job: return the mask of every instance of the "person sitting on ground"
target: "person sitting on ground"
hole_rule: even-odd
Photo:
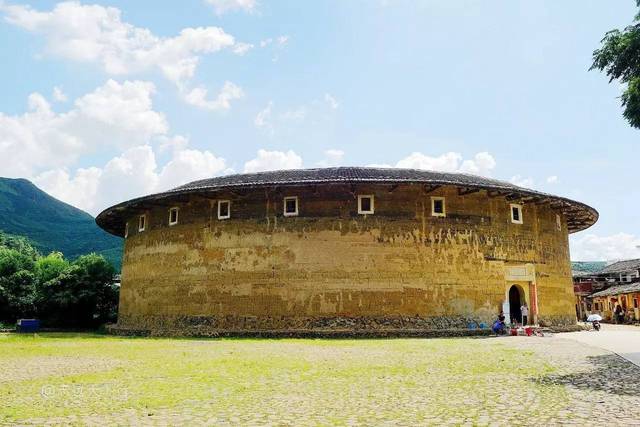
[[[501,311],[497,319],[492,326],[492,331],[498,335],[502,335],[506,333],[506,326],[504,322],[505,318],[504,313]]]

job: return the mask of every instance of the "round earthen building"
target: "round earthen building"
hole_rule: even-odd
[[[254,334],[337,333],[390,334],[488,326],[502,309],[509,320],[522,321],[521,306],[528,304],[530,321],[551,324],[576,323],[567,235],[595,224],[599,214],[586,204],[474,175],[417,170],[345,167],[335,168],[279,171],[225,176],[193,182],[167,192],[134,199],[106,209],[95,219],[102,228],[125,239],[117,330],[170,334]]]

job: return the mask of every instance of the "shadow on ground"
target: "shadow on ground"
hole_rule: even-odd
[[[617,355],[613,354],[590,356],[587,358],[594,368],[587,371],[562,375],[549,375],[533,380],[535,383],[546,385],[567,385],[578,389],[604,391],[612,394],[637,396],[640,392],[640,368],[632,363]]]

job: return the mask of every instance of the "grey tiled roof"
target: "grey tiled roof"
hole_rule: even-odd
[[[630,260],[625,260],[616,262],[609,265],[600,270],[597,274],[614,274],[619,273],[632,272],[637,271],[640,267],[640,259],[634,259]]]
[[[637,292],[640,292],[640,282],[633,283],[613,286],[609,288],[595,293],[590,296],[594,297],[599,297],[615,295],[625,294]]]
[[[570,233],[590,227],[598,220],[598,214],[596,210],[585,204],[565,198],[521,187],[504,181],[462,173],[451,173],[411,169],[356,167],[335,167],[328,168],[285,170],[222,176],[192,182],[162,193],[153,194],[123,202],[105,210],[96,217],[97,224],[109,232],[120,236],[124,235],[124,215],[130,215],[143,208],[145,204],[156,205],[166,200],[185,194],[214,192],[218,190],[277,186],[372,183],[385,184],[397,184],[402,183],[432,186],[449,185],[465,190],[486,190],[515,200],[532,201],[549,201],[552,206],[565,214]]]
[[[348,183],[365,182],[396,182],[433,183],[457,185],[482,186],[518,190],[524,189],[508,182],[462,173],[451,173],[411,169],[357,167],[335,167],[328,168],[284,170],[222,176],[191,182],[169,191],[179,191],[189,189],[196,189],[230,187],[250,187],[268,185],[283,185],[344,182]]]

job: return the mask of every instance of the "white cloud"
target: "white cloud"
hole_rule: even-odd
[[[640,238],[630,234],[622,233],[606,236],[599,236],[595,234],[581,234],[577,236],[571,236],[571,259],[578,261],[609,261],[627,259],[640,258]]]
[[[475,155],[473,160],[464,160],[461,165],[460,170],[462,172],[479,175],[489,176],[496,165],[496,162],[492,155],[487,152],[480,152]]]
[[[121,12],[118,8],[95,5],[84,5],[77,2],[59,2],[50,12],[42,12],[25,5],[4,5],[0,1],[0,10],[4,15],[5,20],[28,31],[42,34],[46,39],[46,54],[84,63],[94,63],[100,65],[106,73],[113,75],[123,75],[158,70],[168,79],[177,85],[181,92],[188,92],[189,81],[194,75],[200,59],[203,55],[212,53],[228,48],[242,56],[250,47],[245,43],[236,43],[234,37],[217,27],[184,28],[175,37],[158,37],[147,29],[134,26],[121,20]],[[238,0],[237,3],[256,3],[246,0]]]
[[[257,157],[245,163],[243,171],[248,173],[273,170],[296,169],[302,168],[302,158],[291,150],[286,152],[278,151],[268,151],[261,149],[257,152]]]
[[[60,102],[66,102],[68,99],[67,95],[62,91],[62,89],[57,86],[56,85],[53,89],[52,96],[55,101]]]
[[[520,175],[514,175],[510,180],[511,183],[518,186],[526,188],[532,188],[534,185],[534,180],[530,177],[523,177]]]
[[[208,92],[204,87],[197,87],[193,89],[185,95],[185,100],[188,104],[212,111],[226,110],[230,109],[232,100],[239,99],[244,96],[243,90],[238,86],[227,80],[215,100],[208,100],[206,99]]]
[[[448,152],[436,157],[426,155],[419,152],[415,152],[397,162],[396,167],[401,168],[409,168],[431,170],[447,172],[463,172],[489,176],[496,165],[495,159],[488,152],[481,152],[476,154],[473,159],[463,160],[463,156],[459,153],[455,152]]]
[[[269,101],[267,105],[260,111],[259,111],[254,119],[254,125],[259,129],[272,136],[278,131],[290,128],[305,122],[317,125],[324,120],[328,120],[336,114],[335,109],[331,102],[326,101],[326,97],[324,102],[322,99],[314,99],[302,105],[287,109],[283,111],[277,111],[274,107],[273,101]]]
[[[246,43],[245,43],[240,42],[236,43],[233,49],[234,53],[241,56],[245,54],[250,50],[254,48],[254,44]]]
[[[343,150],[335,149],[324,150],[324,157],[326,158],[316,163],[318,166],[323,167],[337,166],[341,164],[343,160],[345,154]]]
[[[325,102],[327,102],[332,109],[336,109],[339,107],[339,103],[338,102],[333,96],[328,93],[325,93],[324,98]]]
[[[259,47],[264,48],[273,45],[272,51],[273,49],[275,51],[272,58],[272,62],[277,62],[279,58],[279,52],[285,48],[288,43],[290,39],[288,35],[282,35],[275,38],[270,38],[264,39],[259,42]]]
[[[214,155],[210,152],[190,149],[179,149],[174,152],[172,157],[163,167],[159,167],[152,146],[144,145],[131,148],[107,162],[103,168],[92,167],[79,169],[71,175],[65,168],[47,171],[35,177],[34,182],[45,191],[57,198],[89,212],[95,215],[105,208],[121,201],[147,194],[166,190],[194,180],[206,178],[228,171],[225,160]]]
[[[277,37],[276,41],[278,45],[283,46],[287,44],[289,40],[289,36],[285,35],[280,35],[282,36]]]
[[[546,182],[549,184],[554,184],[558,182],[559,181],[558,176],[554,175],[547,177]]]
[[[127,81],[121,84],[110,79],[102,86],[76,100],[73,108],[64,113],[55,113],[42,95],[36,93],[29,95],[29,109],[25,114],[15,116],[0,114],[0,169],[4,176],[29,177],[46,169],[70,166],[83,154],[114,148],[125,148],[146,143],[156,136],[165,135],[168,131],[168,125],[163,114],[153,110],[151,97],[155,90],[153,83],[138,81]]]
[[[257,128],[264,129],[270,132],[274,131],[273,130],[273,126],[271,122],[271,116],[273,104],[273,101],[269,101],[266,107],[257,114],[254,120],[254,124]]]
[[[214,8],[216,14],[221,15],[228,12],[241,10],[245,12],[251,13],[255,11],[257,7],[257,0],[204,0]]]

